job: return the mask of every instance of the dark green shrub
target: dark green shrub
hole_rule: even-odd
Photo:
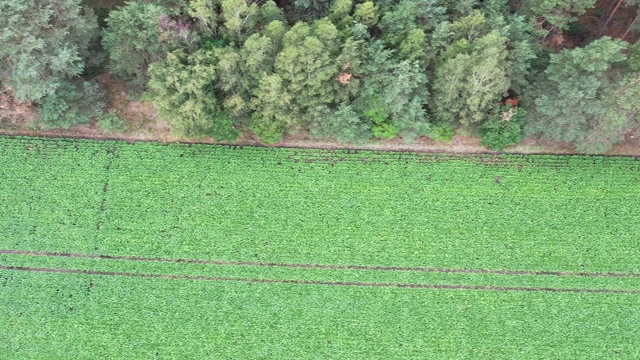
[[[389,116],[388,112],[386,108],[382,106],[374,106],[376,107],[371,107],[363,113],[363,117],[373,122],[374,124],[372,128],[373,133],[375,137],[380,138],[388,139],[396,137],[399,133],[399,129],[394,125],[387,121],[387,119]]]
[[[455,133],[455,129],[451,126],[435,126],[428,132],[427,136],[432,139],[438,141],[451,141]]]
[[[59,128],[68,129],[76,125],[89,123],[92,119],[102,115],[105,105],[104,99],[105,95],[104,91],[100,88],[99,84],[91,82],[76,82],[62,81],[54,93],[45,97],[39,107],[40,119],[42,125],[46,128]]]
[[[378,124],[374,125],[372,129],[375,137],[380,138],[386,139],[390,139],[396,137],[399,132],[398,128],[395,125],[385,122]]]
[[[495,150],[501,150],[507,146],[515,144],[521,141],[524,137],[523,131],[524,123],[523,119],[526,113],[522,108],[510,106],[509,104],[502,107],[482,125],[481,136],[483,145]]]
[[[104,116],[98,121],[98,125],[104,133],[120,133],[126,131],[127,127],[126,123],[119,114],[119,111],[112,109]]]
[[[279,142],[282,138],[284,134],[284,130],[283,125],[275,121],[264,121],[258,118],[254,115],[251,124],[251,129],[264,143],[269,144],[274,144]]]

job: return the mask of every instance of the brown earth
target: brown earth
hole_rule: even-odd
[[[637,8],[634,6],[620,6],[607,25],[606,20],[613,11],[617,2],[610,0],[598,0],[593,8],[589,9],[584,15],[580,17],[578,23],[586,32],[583,37],[585,38],[597,38],[601,36],[609,36],[613,38],[623,38],[629,27],[633,22],[637,15]],[[638,40],[638,31],[630,31],[623,39],[633,44]]]
[[[27,104],[19,103],[12,97],[6,93],[0,92],[0,128],[9,129],[18,129],[25,124],[32,123],[37,116],[37,113]]]
[[[33,127],[31,120],[23,123],[0,129],[0,135],[81,138],[100,140],[120,140],[129,142],[148,141],[167,143],[174,142],[212,144],[216,143],[212,138],[208,138],[191,141],[178,139],[172,135],[168,124],[156,117],[151,104],[147,102],[130,102],[121,114],[129,123],[130,128],[123,133],[111,134],[104,134],[96,124],[78,126],[68,130],[61,129],[39,130]],[[311,139],[306,132],[285,136],[278,144],[265,145],[252,132],[245,132],[235,142],[219,142],[228,145],[334,149],[354,149],[388,151],[432,152],[441,153],[499,153],[481,145],[479,138],[473,136],[456,134],[450,142],[444,141],[436,141],[423,136],[410,145],[404,143],[402,139],[380,140],[372,140],[369,144],[361,145],[340,144],[336,141]],[[526,154],[547,154],[570,155],[579,154],[571,144],[563,142],[547,141],[534,138],[527,138],[518,144],[504,149],[501,153]],[[625,140],[608,151],[603,155],[632,156],[640,156],[640,134],[635,130],[625,135]]]

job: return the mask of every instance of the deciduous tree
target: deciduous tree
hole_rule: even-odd
[[[605,37],[594,41],[583,48],[568,50],[551,56],[551,62],[542,79],[536,85],[537,95],[534,108],[530,111],[528,133],[545,138],[573,143],[580,152],[599,153],[606,151],[622,137],[626,131],[636,124],[640,108],[640,104],[637,100],[640,96],[637,74],[628,70],[626,62],[627,57],[624,53],[628,46],[626,42]]]
[[[354,106],[345,102],[341,104],[337,109],[331,109],[323,105],[316,108],[310,109],[310,116],[312,120],[310,127],[311,136],[318,137],[330,138],[334,137],[339,143],[349,143],[360,144],[368,140],[372,137],[372,126],[371,122],[360,115]]]
[[[332,1],[333,0],[293,0],[294,8],[290,15],[290,20],[294,22],[303,21],[308,22],[312,22],[319,19],[326,17],[329,13]]]
[[[371,1],[367,1],[362,3],[355,6],[354,17],[355,21],[362,23],[368,27],[372,27],[378,24],[379,18],[379,9],[375,3]]]
[[[220,17],[219,15],[220,11],[220,0],[191,0],[187,9],[187,13],[193,18],[198,20],[203,33],[210,36],[217,36],[219,27]]]
[[[427,78],[419,63],[398,59],[392,50],[386,49],[382,43],[378,41],[371,44],[367,50],[367,61],[363,66],[362,76],[364,84],[360,99],[356,100],[359,109],[376,125],[380,134],[391,129],[390,125],[397,130],[406,142],[410,143],[415,140],[418,136],[427,132],[429,128],[429,123],[425,109],[425,105],[429,103],[429,96],[427,90]]]
[[[168,121],[176,135],[188,138],[196,138],[206,136],[211,136],[218,140],[230,140],[236,137],[237,133],[233,127],[234,121],[226,114],[222,110],[215,94],[214,86],[216,71],[216,58],[212,51],[200,50],[193,54],[187,54],[182,50],[177,50],[168,54],[165,60],[153,64],[149,67],[151,99],[158,110],[160,115]]]
[[[40,116],[40,121],[44,128],[60,128],[67,129],[80,124],[87,124],[94,118],[99,118],[103,113],[105,106],[105,95],[104,91],[97,83],[79,80],[74,81],[62,80],[54,93],[48,95],[43,98],[38,108]]]
[[[259,7],[257,3],[244,0],[221,0],[222,14],[222,19],[225,32],[225,37],[239,45],[243,43],[246,38],[256,31],[256,25],[259,20]]]
[[[507,39],[496,30],[490,30],[481,13],[477,13],[460,19],[451,26],[455,41],[441,54],[436,70],[435,82],[433,88],[434,94],[433,105],[434,113],[438,122],[442,124],[454,124],[458,122],[464,125],[468,125],[486,120],[489,114],[495,107],[510,87],[510,82],[505,70],[506,60],[508,56],[506,46]]]
[[[54,2],[47,0],[2,0],[0,4],[0,53],[0,82],[11,88],[15,97],[22,101],[39,102],[47,96],[55,94],[59,86],[67,80],[81,75],[84,69],[84,61],[89,55],[89,44],[97,34],[97,19],[90,10],[82,7],[79,0],[62,0]]]
[[[516,144],[524,138],[524,118],[526,111],[519,107],[508,104],[499,108],[486,122],[482,124],[481,132],[482,144],[494,150],[501,150],[507,146]]]
[[[160,40],[161,30],[159,23],[161,16],[166,15],[166,9],[158,5],[131,1],[124,6],[111,12],[106,20],[108,27],[103,34],[103,44],[109,54],[109,72],[121,76],[133,81],[138,86],[144,85],[148,79],[147,69],[150,64],[164,59],[168,50]]]
[[[568,25],[576,20],[578,16],[583,15],[587,10],[595,5],[596,0],[530,0],[524,2],[524,11],[528,14],[536,19],[535,22],[544,28],[547,22],[548,24],[547,28],[567,29]]]
[[[284,88],[283,81],[278,74],[264,75],[260,80],[256,95],[252,98],[251,105],[254,111],[251,124],[251,128],[265,143],[275,143],[279,141],[284,134],[287,123],[290,122],[290,117],[300,116],[293,111],[297,110],[291,104],[294,95]]]
[[[304,115],[307,109],[322,104],[329,104],[335,101],[337,83],[335,79],[339,73],[340,69],[335,59],[339,44],[337,42],[338,32],[335,26],[327,19],[323,19],[314,23],[312,27],[304,23],[299,23],[294,26],[284,35],[282,51],[277,55],[275,62],[275,71],[282,81],[282,85],[291,93],[296,95],[291,99],[291,104],[294,108],[292,115],[287,121],[287,127],[293,128],[309,120],[299,117],[294,114]]]
[[[432,31],[438,24],[447,19],[447,9],[441,5],[439,0],[402,0],[390,11],[384,14],[381,19],[379,25],[383,33],[383,38],[386,43],[392,46],[397,46],[403,41],[411,30],[417,29],[421,29],[426,32]]]

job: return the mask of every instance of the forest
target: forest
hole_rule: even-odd
[[[127,126],[118,112],[108,108],[109,94],[97,78],[105,73],[124,81],[128,98],[149,100],[177,138],[195,140],[211,137],[217,141],[233,141],[242,133],[251,132],[268,144],[279,142],[283,136],[305,130],[314,138],[332,139],[343,144],[363,144],[376,139],[400,139],[409,144],[421,136],[448,141],[458,130],[480,137],[483,145],[499,151],[528,137],[571,143],[579,153],[603,154],[638,126],[640,107],[640,49],[637,16],[639,0],[277,0],[177,0],[135,1],[107,0],[0,0],[0,95],[37,110],[39,129],[67,128],[96,122],[105,132],[119,133]]]

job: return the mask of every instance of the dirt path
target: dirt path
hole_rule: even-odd
[[[223,145],[275,147],[311,149],[326,149],[330,150],[341,149],[442,153],[481,154],[538,154],[561,155],[578,155],[573,146],[567,143],[542,141],[533,138],[529,138],[514,146],[508,148],[501,152],[497,152],[480,145],[480,139],[470,136],[455,135],[451,142],[435,141],[422,136],[409,146],[400,139],[386,140],[378,140],[362,145],[346,145],[331,141],[310,139],[306,134],[289,135],[277,144],[264,144],[258,139],[249,134],[245,134],[236,141],[232,142],[218,142]],[[79,126],[72,130],[57,129],[44,131],[0,129],[0,135],[41,137],[52,138],[66,138],[125,141],[130,143],[137,142],[181,143],[192,144],[217,144],[211,139],[205,139],[194,141],[179,140],[167,133],[168,128],[154,134],[144,132],[133,134],[103,134],[98,130],[89,126]],[[624,142],[615,146],[603,155],[616,156],[640,156],[640,137],[635,131],[626,135]]]
[[[373,271],[406,272],[445,273],[472,274],[511,275],[544,276],[577,277],[623,277],[640,278],[640,273],[596,272],[541,271],[511,270],[469,269],[412,267],[382,266],[352,265],[299,264],[295,263],[277,263],[259,262],[207,260],[195,259],[178,259],[151,257],[125,256],[119,256],[92,254],[68,253],[16,250],[0,249],[0,254],[54,257],[133,261],[152,262],[162,262],[188,264],[199,264],[229,266],[247,266],[293,268],[335,270],[362,270]]]
[[[15,266],[4,266],[0,265],[0,270],[66,274],[77,274],[107,276],[132,277],[178,280],[190,280],[224,282],[262,283],[273,284],[317,285],[332,286],[344,286],[390,288],[457,290],[511,291],[532,292],[547,292],[560,293],[564,292],[573,293],[600,293],[623,294],[640,294],[640,290],[593,289],[559,288],[519,287],[482,286],[468,285],[450,285],[428,284],[393,283],[346,282],[302,280],[242,278],[175,275],[141,273],[113,272],[57,268],[42,268]]]

